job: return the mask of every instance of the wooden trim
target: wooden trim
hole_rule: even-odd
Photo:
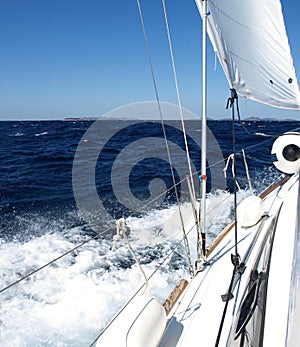
[[[188,285],[188,281],[184,279],[181,279],[165,301],[163,305],[167,315],[168,315],[181,295],[187,286]]]
[[[277,182],[265,189],[259,196],[262,199],[264,199],[268,194],[272,192],[277,188],[285,183],[289,180],[291,176],[287,175],[286,175]]]

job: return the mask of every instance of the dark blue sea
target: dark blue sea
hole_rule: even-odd
[[[0,346],[6,347],[31,346],[90,346],[105,324],[142,281],[140,274],[123,241],[112,251],[112,237],[116,218],[127,217],[131,237],[138,245],[137,252],[147,272],[151,272],[171,247],[167,240],[171,240],[177,231],[166,229],[161,224],[164,218],[172,215],[177,197],[184,205],[189,199],[189,193],[183,182],[188,174],[186,162],[181,153],[186,153],[179,122],[169,122],[166,126],[172,156],[173,178],[167,158],[161,125],[152,121],[136,122],[121,120],[106,120],[101,126],[101,131],[109,136],[103,140],[91,121],[13,121],[0,123],[0,209],[1,213],[0,238]],[[248,192],[248,186],[241,149],[245,150],[250,174],[254,190],[258,192],[268,186],[279,173],[272,165],[274,157],[270,154],[274,137],[291,130],[300,130],[300,121],[244,121],[247,132],[236,122],[237,179],[242,192]],[[223,170],[227,157],[233,152],[232,125],[231,121],[208,121],[208,127],[211,134],[208,140],[208,170],[207,175],[208,197],[213,207],[222,198],[231,200],[233,185],[231,166],[229,162],[227,178],[223,178]],[[163,299],[186,270],[186,263],[180,258],[175,258],[157,273],[156,283],[160,286],[159,294]],[[192,120],[189,124],[188,138],[196,195],[199,196],[201,149],[196,139],[201,137],[200,124]],[[213,218],[220,225],[230,221],[231,209],[229,201],[225,212],[215,213]],[[10,285],[65,253],[67,255],[16,284]],[[175,179],[177,186],[177,196],[173,184]]]

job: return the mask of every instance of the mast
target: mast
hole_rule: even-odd
[[[201,222],[200,222],[202,241],[202,254],[205,258],[206,250],[206,246],[205,242],[206,236],[206,177],[207,179],[206,170],[206,163],[207,141],[207,136],[206,127],[207,119],[206,121],[207,109],[207,40],[206,36],[207,32],[207,15],[208,17],[207,8],[207,0],[203,0],[202,26],[202,121],[201,154]]]

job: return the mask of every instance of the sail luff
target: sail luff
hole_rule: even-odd
[[[283,17],[280,0],[253,0],[249,1],[231,0],[219,2],[212,0],[206,0],[210,14],[208,18],[208,35],[222,67],[230,87],[236,89],[237,93],[245,98],[276,107],[290,109],[300,109],[300,93]],[[201,14],[204,6],[202,0],[195,0]]]

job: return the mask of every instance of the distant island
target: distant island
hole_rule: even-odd
[[[251,116],[240,120],[243,122],[257,122],[255,121],[262,122],[260,121],[269,122],[293,122],[298,121],[300,120],[294,119],[288,119],[290,118],[283,119],[272,117],[273,118],[268,117],[264,118],[254,117],[256,116]],[[232,119],[228,118],[224,118],[219,120],[225,121],[229,121]],[[216,119],[208,119],[211,120],[218,120]]]
[[[265,121],[270,122],[277,121],[281,122],[292,121],[298,121],[295,119],[283,119],[273,118],[275,117],[271,118],[263,118],[255,117],[251,116],[253,117],[248,117],[244,119],[241,120],[244,121]]]
[[[79,121],[94,121],[98,119],[95,117],[67,117],[69,118],[64,118],[64,121],[71,121],[73,122],[76,121],[74,122]]]
[[[254,122],[258,121],[273,122],[275,121],[280,122],[292,122],[299,121],[295,119],[291,119],[285,118],[287,119],[271,118],[261,118],[253,116],[251,116],[240,120],[243,122]],[[63,121],[71,122],[90,121],[95,121],[99,118],[97,117],[68,117],[63,119]],[[114,117],[110,118],[104,118],[107,120],[139,120],[135,118],[126,118],[122,117],[118,118],[117,117]],[[209,121],[232,121],[230,120],[232,119],[228,118],[219,119],[211,118],[210,117],[206,119]]]

